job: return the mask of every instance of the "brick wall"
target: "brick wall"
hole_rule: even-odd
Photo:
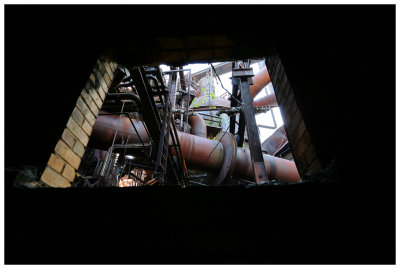
[[[282,116],[286,132],[292,151],[296,165],[301,176],[308,175],[313,175],[321,170],[321,165],[316,152],[309,133],[306,126],[301,112],[298,108],[292,87],[287,77],[280,59],[278,56],[274,56],[267,59],[266,64],[279,106]]]
[[[75,177],[75,173],[79,166],[91,133],[92,129],[114,76],[117,66],[115,62],[103,56],[101,56],[97,61],[93,70],[79,97],[70,117],[67,122],[65,128],[50,157],[46,167],[40,179],[51,187],[70,187]]]

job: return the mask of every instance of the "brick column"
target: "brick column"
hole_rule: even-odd
[[[280,59],[278,56],[267,58],[266,65],[270,75],[272,84],[274,88],[276,97],[281,113],[283,119],[286,132],[297,168],[301,176],[308,175],[312,175],[318,173],[321,169],[321,165],[307,129],[301,112],[298,108],[293,92],[292,87],[289,82]]]
[[[104,100],[112,81],[118,64],[107,58],[102,55],[97,61],[95,66],[77,101],[76,105],[73,110],[60,139],[55,146],[54,153],[51,153],[50,158],[40,180],[52,187],[69,187],[74,180],[76,171],[79,166],[95,122]]]

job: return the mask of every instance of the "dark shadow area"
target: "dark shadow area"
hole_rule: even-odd
[[[266,44],[272,44],[281,59],[319,157],[325,168],[334,159],[336,165],[335,182],[314,182],[288,186],[191,188],[187,189],[160,187],[129,189],[16,189],[6,183],[5,198],[5,260],[6,264],[85,263],[95,264],[112,263],[169,263],[364,264],[395,264],[395,68],[395,6],[128,6],[5,6],[5,166],[33,165],[43,169],[61,134],[78,96],[86,82],[100,52],[104,49],[113,50],[122,60],[124,47],[136,47],[130,55],[140,65],[152,60],[161,49],[153,46],[157,37],[182,38],[190,34],[202,35],[227,34],[235,43],[227,58],[267,56],[274,52]],[[172,27],[173,21],[192,13],[196,14],[187,26]],[[169,25],[156,16],[161,12]],[[242,17],[252,19],[247,22]]]

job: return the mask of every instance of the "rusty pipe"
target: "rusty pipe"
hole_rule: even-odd
[[[275,94],[273,93],[268,95],[267,95],[254,101],[253,104],[254,107],[274,106],[278,106]]]
[[[119,130],[115,138],[115,144],[121,144],[123,139],[129,138],[129,142],[134,143],[140,142],[139,135],[141,139],[144,143],[148,143],[150,140],[144,125],[143,125],[142,121],[132,119],[132,121],[135,126],[138,132],[137,134],[128,118],[124,116],[114,115],[108,115],[106,116],[99,116],[94,124],[88,146],[99,149],[106,150],[111,146],[114,136],[117,130]],[[100,111],[99,114],[108,113],[104,111]]]
[[[254,99],[257,95],[265,86],[271,82],[271,81],[267,68],[262,68],[253,78],[253,85],[250,86],[251,97]]]
[[[199,114],[195,114],[195,115],[189,117],[189,124],[191,125],[191,129],[190,133],[193,135],[205,138],[207,137],[207,133],[206,124],[204,120]]]
[[[271,156],[272,155],[263,154],[264,163],[267,174],[269,179],[275,179],[287,182],[296,182],[300,181],[300,176],[294,162],[284,159]],[[236,163],[234,170],[234,175],[240,175],[244,176],[253,177],[254,173],[252,168],[250,152],[248,149],[244,149],[239,147],[237,150],[237,154]]]
[[[224,145],[213,140],[189,134],[178,132],[178,138],[180,143],[183,156],[186,162],[192,166],[199,169],[219,171],[223,163],[225,156],[225,152]],[[118,125],[119,116],[101,116],[96,120],[89,143],[91,147],[102,149],[107,149],[111,144]],[[300,179],[295,163],[287,160],[264,154],[264,162],[267,172],[269,178],[281,180],[287,182],[298,182]],[[250,155],[249,151],[241,148],[237,148],[236,160],[233,175],[237,175],[253,177],[253,173]],[[126,137],[130,136],[130,142],[134,143],[139,141],[138,137],[133,128],[128,118],[122,116],[119,126],[119,131],[116,137],[116,143],[122,143],[122,135]],[[143,142],[149,142],[149,137],[142,122],[137,120],[132,120],[140,135]]]

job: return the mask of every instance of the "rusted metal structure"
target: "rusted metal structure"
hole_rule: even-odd
[[[233,135],[227,132],[218,135],[227,139],[222,139],[218,144],[219,136],[214,141],[203,137],[181,132],[177,132],[182,151],[183,156],[188,165],[201,170],[221,171],[225,169],[223,173],[253,178],[254,173],[252,168],[252,163],[249,149],[237,148]],[[294,162],[293,162],[263,154],[263,162],[265,166],[265,172],[273,179],[281,180],[285,182],[297,182],[301,180]],[[94,126],[91,142],[92,147],[107,149],[111,144],[117,128],[119,117],[114,115],[98,118]],[[146,132],[143,122],[136,120],[131,120],[127,117],[122,117],[120,128],[115,141],[122,141],[123,136],[130,137],[132,143],[140,143],[139,138],[133,126],[139,131],[137,132],[143,136],[141,138],[144,143],[149,143],[149,138]],[[200,121],[192,121],[192,128],[199,130],[205,126]],[[197,133],[201,135],[206,130],[202,130]],[[216,180],[215,184],[222,184],[221,178],[220,182]]]
[[[128,186],[158,185],[179,185],[187,188],[195,178],[201,178],[193,171],[202,171],[206,173],[207,185],[238,184],[238,179],[257,184],[272,182],[301,182],[300,177],[294,162],[262,153],[262,150],[255,118],[255,111],[267,111],[276,101],[272,95],[261,102],[252,100],[270,80],[268,73],[265,68],[254,76],[248,60],[220,64],[218,73],[211,64],[216,75],[227,70],[232,71],[232,92],[228,99],[218,96],[199,106],[194,107],[191,103],[196,95],[196,85],[191,79],[191,70],[172,66],[170,71],[162,72],[159,67],[119,67],[119,81],[113,81],[113,86],[107,96],[101,111],[94,125],[88,147],[103,152],[99,156],[106,156],[98,159],[97,174],[89,176],[99,178],[109,186],[121,186],[129,182]],[[203,114],[207,110],[218,116],[225,113],[231,119],[227,130],[221,130],[216,136],[210,133]],[[121,178],[126,183],[120,183]],[[255,109],[256,105],[263,106]]]

